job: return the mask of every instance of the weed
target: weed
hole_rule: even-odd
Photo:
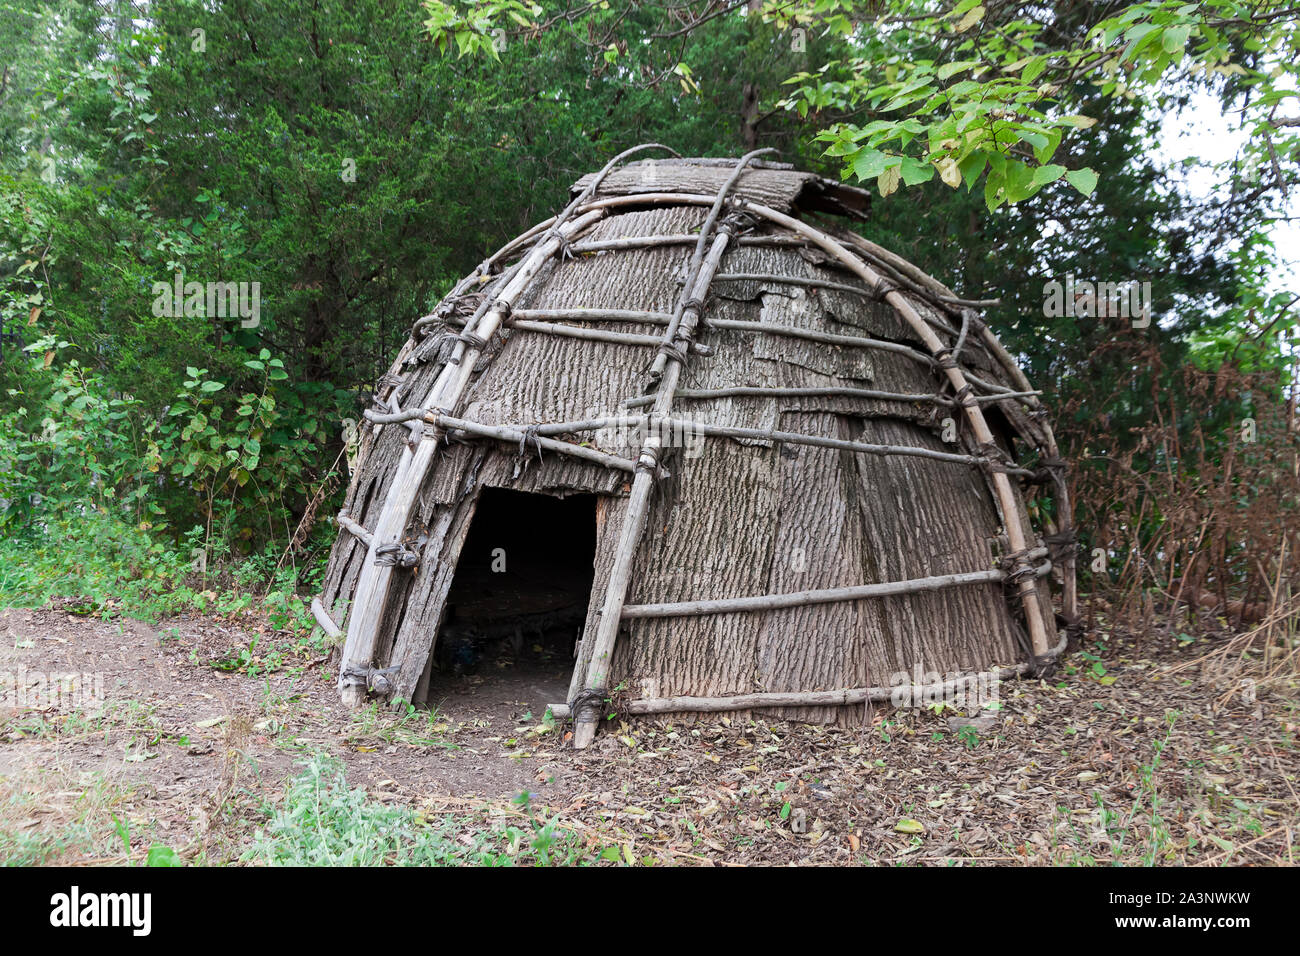
[[[471,819],[446,815],[435,818],[404,806],[389,805],[372,800],[362,788],[348,789],[341,763],[329,756],[317,754],[302,763],[303,772],[289,782],[282,803],[263,808],[269,822],[259,828],[243,860],[273,865],[318,865],[341,866],[399,865],[408,866],[555,864],[579,862],[582,856],[572,838],[557,828],[554,820],[542,824],[532,813],[529,794],[515,800],[526,811],[530,829],[511,827],[503,831],[476,830]]]

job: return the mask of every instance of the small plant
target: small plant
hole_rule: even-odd
[[[536,857],[536,863],[541,866],[570,864],[577,861],[577,852],[559,837],[556,817],[544,823],[533,812],[531,792],[523,791],[514,798],[513,803],[522,808],[527,815],[532,830],[531,835],[518,828],[507,828],[512,854],[517,855],[525,838],[529,838],[528,847]]]
[[[265,806],[268,822],[257,830],[252,846],[242,859],[271,865],[348,866],[395,865],[428,866],[467,865],[508,865],[531,862],[542,865],[581,861],[577,845],[559,830],[554,820],[542,824],[532,813],[530,795],[521,793],[515,804],[524,807],[531,825],[530,832],[513,826],[503,832],[475,828],[472,818],[447,815],[437,819],[409,808],[373,802],[362,788],[348,788],[341,763],[330,756],[318,754],[302,762],[303,772],[289,782],[283,801]]]
[[[353,716],[352,726],[344,737],[349,743],[357,743],[377,739],[391,744],[458,749],[456,745],[443,738],[449,728],[435,708],[422,710],[410,702],[398,701],[396,707],[390,708],[378,702],[373,702]]]

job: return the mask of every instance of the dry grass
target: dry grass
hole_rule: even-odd
[[[1198,669],[1202,678],[1211,686],[1220,689],[1218,703],[1223,706],[1236,694],[1253,700],[1263,694],[1291,696],[1300,677],[1300,597],[1296,597],[1285,604],[1275,603],[1258,625],[1223,642],[1210,652],[1172,668],[1176,672]]]
[[[148,817],[141,812],[148,795],[126,778],[125,772],[74,770],[52,767],[30,767],[0,776],[0,859],[7,865],[67,865],[124,864],[144,858],[148,848],[134,846],[136,840],[150,829]]]
[[[1300,594],[1300,567],[1294,558],[1300,543],[1300,428],[1294,387],[1287,387],[1276,373],[1247,372],[1225,365],[1213,374],[1189,365],[1175,371],[1162,369],[1160,355],[1153,346],[1111,345],[1120,355],[1098,356],[1098,361],[1131,369],[1109,395],[1088,398],[1112,409],[1136,402],[1153,410],[1149,419],[1123,430],[1108,417],[1086,415],[1079,399],[1060,410],[1062,452],[1071,462],[1070,479],[1075,521],[1085,545],[1079,565],[1094,597],[1104,597],[1113,619],[1150,629],[1176,613],[1186,613],[1186,626],[1196,625],[1196,610],[1214,610],[1242,630],[1273,619]],[[1126,403],[1125,397],[1145,389],[1151,393]]]

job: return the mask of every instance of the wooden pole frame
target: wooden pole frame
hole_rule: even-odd
[[[584,640],[571,683],[570,698],[575,701],[574,749],[585,749],[593,740],[599,715],[596,699],[602,697],[609,673],[633,561],[643,535],[652,486],[658,475],[663,440],[657,432],[651,432],[642,446],[599,621],[589,650]],[[710,284],[732,237],[733,223],[725,221],[714,235],[719,216],[730,191],[753,159],[773,149],[766,148],[749,152],[737,161],[732,172],[712,200],[689,266],[683,294],[666,329],[659,352],[649,371],[651,382],[658,383],[651,417],[666,418],[670,411],[684,361],[704,307]]]
[[[849,230],[843,230],[836,233],[863,252],[886,262],[925,289],[925,294],[950,308],[977,307],[985,303],[958,298],[953,291],[911,262]],[[1022,369],[989,328],[981,321],[979,331],[982,342],[1019,389],[1030,391],[1032,387]],[[1077,556],[1071,549],[1062,561],[1063,579],[1062,612],[1068,626],[1078,627]],[[1068,487],[1060,473],[1054,470],[1052,474],[1058,508],[1058,531],[1067,536],[1072,535],[1072,512]],[[1045,418],[1039,422],[1042,431],[1047,455],[1054,460],[1059,460],[1060,454],[1053,430]],[[1045,416],[1045,410],[1036,396],[1028,405]]]
[[[693,245],[698,242],[699,234],[682,233],[653,236],[627,237],[608,240],[586,240],[574,243],[569,249],[576,254],[591,254],[610,251],[626,251],[675,245]],[[734,245],[747,246],[800,247],[808,245],[805,241],[796,237],[778,236],[744,236],[733,239]],[[635,194],[631,196],[608,197],[623,200],[651,196],[656,197],[651,203],[662,203],[664,196],[682,197],[687,196],[692,200],[700,200],[690,204],[709,204],[714,198],[697,194],[661,194]]]
[[[730,696],[714,697],[682,696],[667,698],[634,699],[623,703],[623,709],[630,715],[694,712],[717,713],[771,707],[812,706],[837,706],[892,702],[902,694],[910,701],[923,701],[948,695],[982,681],[1010,679],[1028,673],[1037,665],[1033,662],[1023,662],[946,681],[922,685],[909,684],[892,687],[872,687],[835,690],[795,692],[761,692]],[[573,716],[569,704],[554,703],[548,706],[552,718],[563,720]],[[1069,638],[1063,637],[1042,658],[1055,660],[1065,649]]]
[[[987,569],[892,582],[743,597],[625,606],[622,612],[623,619],[663,618],[771,610],[828,603],[836,603],[933,591],[973,584],[1002,582],[1008,574],[1000,569]],[[1052,562],[1046,561],[1034,569],[1037,578],[1050,573]],[[1041,558],[1047,553],[1046,547],[1029,552]]]
[[[707,433],[816,444],[835,440],[758,429],[724,429],[669,417],[674,397],[716,398],[784,390],[747,387],[677,392],[684,357],[691,349],[711,281],[765,279],[761,275],[719,273],[719,264],[729,245],[815,246],[869,285],[872,292],[842,283],[784,277],[771,280],[876,296],[890,304],[931,353],[867,338],[725,320],[709,323],[716,327],[794,335],[830,344],[881,347],[912,356],[943,372],[957,397],[880,394],[853,396],[960,404],[979,448],[997,450],[980,404],[1018,398],[1037,411],[1042,407],[1020,368],[981,321],[976,333],[1020,391],[985,382],[964,371],[930,326],[956,333],[917,309],[903,292],[931,299],[950,311],[986,303],[962,300],[923,271],[854,234],[844,241],[859,248],[861,259],[836,238],[796,218],[744,198],[731,199],[732,207],[775,224],[794,235],[733,237],[734,223],[726,223],[713,235],[715,223],[746,163],[764,149],[743,157],[717,196],[682,193],[644,193],[592,199],[601,181],[617,162],[646,145],[616,156],[563,212],[512,240],[458,284],[451,298],[487,281],[495,263],[532,242],[520,261],[497,279],[498,292],[479,306],[447,363],[417,409],[390,415],[369,412],[371,440],[383,422],[404,421],[417,432],[403,451],[375,530],[339,524],[367,544],[368,554],[354,593],[339,679],[343,701],[356,707],[367,691],[354,674],[372,665],[393,568],[375,563],[376,551],[399,542],[440,440],[449,430],[511,442],[526,440],[568,455],[578,446],[544,437],[570,422],[531,426],[486,425],[453,417],[473,375],[484,342],[506,323],[526,331],[661,347],[649,374],[660,386],[654,394],[633,401],[654,406],[645,420],[668,425],[697,426]],[[590,252],[691,242],[697,245],[683,294],[674,313],[587,309],[513,310],[513,306],[546,262],[559,252]],[[647,518],[650,489],[661,472],[662,440],[652,431],[636,462],[587,449],[594,463],[634,473],[631,494],[593,643],[574,669],[573,690],[604,692],[620,620],[793,606],[766,602],[806,598],[814,592],[656,605],[626,605],[630,574]],[[1012,669],[1019,674],[1061,650],[1048,647],[1038,582],[1043,566],[1034,568],[1029,560],[1046,549],[1030,549],[1009,475],[1032,472],[1000,463],[988,476],[1005,526],[1012,573],[993,570],[823,591],[854,594],[824,600],[844,600],[1012,578],[1020,595],[1035,659]],[[711,205],[711,210],[699,235],[641,237],[593,242],[571,242],[610,210],[629,205]],[[638,322],[667,326],[663,337],[554,325],[557,318]],[[577,694],[575,748],[587,747],[594,735],[598,715],[592,701]],[[1073,554],[1066,565],[1065,610],[1078,618]],[[1063,532],[1069,529],[1068,490],[1054,469]],[[775,698],[800,695],[748,695],[731,698],[671,698],[673,702],[736,701]],[[850,450],[899,454],[930,450],[851,444]],[[323,626],[327,620],[339,637],[344,635],[317,599],[311,609]],[[636,711],[744,709],[738,706],[678,706]],[[947,456],[971,464],[989,464],[989,455]],[[1048,454],[1058,458],[1054,437],[1044,421]],[[864,258],[889,265],[883,277]],[[967,340],[965,314],[956,349]],[[415,325],[419,328],[443,318],[428,316]],[[409,352],[410,342],[393,367],[397,371]],[[976,397],[972,384],[995,393]],[[907,276],[902,288],[887,273]],[[858,694],[860,689],[811,694]],[[933,581],[929,588],[907,587]]]
[[[881,289],[883,280],[881,276],[836,240],[804,222],[757,203],[739,198],[737,206],[806,237],[838,260],[874,288]],[[1026,566],[1024,555],[1028,550],[1019,508],[1008,475],[995,471],[990,473],[990,482],[1001,509],[1010,547],[1022,566]],[[1041,656],[1050,649],[1039,603],[1039,590],[1036,578],[1026,575],[1019,578],[1018,588],[1034,655]],[[937,361],[945,350],[944,345],[898,289],[885,291],[885,298],[921,339]],[[978,403],[966,402],[962,405],[976,441],[981,448],[994,446],[994,438]],[[967,376],[954,360],[941,366],[957,395],[966,394]]]
[[[454,431],[516,443],[536,443],[540,447],[578,456],[621,470],[635,471],[636,462],[568,443],[548,440],[548,436],[599,430],[612,427],[636,427],[661,434],[666,430],[674,434],[750,439],[829,448],[870,455],[915,457],[979,467],[995,468],[1008,474],[1033,476],[1034,470],[1010,465],[982,456],[938,451],[918,446],[882,445],[773,429],[715,425],[677,417],[657,417],[652,413],[640,415],[615,415],[588,420],[543,423],[531,425],[511,424],[491,425],[419,410],[383,415],[369,410],[365,414],[368,420],[381,423],[424,422]]]
[[[672,326],[673,315],[667,313],[629,310],[577,309],[523,310],[512,314],[510,328],[618,343],[644,345],[646,336],[620,337],[626,334],[553,324],[551,320],[565,318],[577,321],[608,321],[663,325]],[[881,350],[903,355],[930,368],[936,367],[936,359],[904,344],[863,336],[847,335],[772,323],[743,320],[711,319],[705,324],[710,328],[748,331],[846,347]],[[1020,393],[966,372],[969,381],[997,396],[999,400],[1022,397]],[[662,338],[652,337],[655,344],[662,344]],[[458,320],[448,319],[447,324],[456,325]]]
[[[368,688],[355,675],[372,665],[394,569],[392,565],[377,564],[378,549],[399,545],[420,489],[432,463],[440,438],[435,428],[404,449],[378,521],[355,590],[340,667],[339,688],[344,704],[354,708],[363,705]],[[601,208],[582,214],[571,223],[560,227],[557,234],[539,243],[528,254],[473,332],[481,341],[489,338],[501,324],[509,308],[539,271],[569,237],[580,233],[605,216]],[[427,411],[450,412],[459,404],[472,375],[480,349],[471,340],[457,364],[446,364],[420,407]]]
[[[392,580],[393,566],[376,562],[379,550],[399,545],[424,480],[432,463],[441,435],[436,426],[405,447],[367,551],[350,610],[346,641],[340,661],[339,688],[344,704],[354,708],[363,705],[368,687],[355,675],[371,668]],[[502,279],[503,286],[490,308],[486,298],[466,327],[450,361],[445,365],[420,407],[446,415],[455,412],[466,390],[483,343],[495,333],[518,298],[548,260],[607,214],[604,207],[584,208],[608,174],[627,157],[648,149],[663,149],[676,156],[676,152],[658,143],[642,144],[618,154],[600,170],[585,189],[544,229],[540,225],[529,231],[541,237]]]
[[[651,431],[642,447],[617,546],[599,622],[589,650],[583,643],[571,684],[571,699],[579,701],[586,697],[587,706],[575,706],[574,748],[585,749],[594,737],[600,712],[592,698],[602,695],[612,661],[622,610],[630,580],[631,570],[648,514],[651,490],[658,472],[662,445],[660,436]],[[710,279],[727,247],[731,234],[729,224],[724,223],[713,243],[690,292],[694,300],[703,302]],[[669,356],[657,389],[653,413],[663,418],[669,413],[682,366],[678,360]],[[684,309],[676,340],[689,343],[699,312],[692,307]]]
[[[836,397],[935,405],[952,408],[958,404],[955,399],[937,394],[913,393],[898,393],[878,390],[847,387],[805,387],[737,386],[733,387],[706,389],[679,389],[676,398],[692,400],[708,400],[738,397],[776,398],[791,397]],[[1040,391],[1030,391],[972,396],[976,402],[985,403],[1024,398],[1039,395]],[[633,408],[652,403],[652,397],[643,396],[623,402],[625,407]]]

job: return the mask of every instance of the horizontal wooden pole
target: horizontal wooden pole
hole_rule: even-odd
[[[619,332],[558,324],[548,322],[513,319],[510,324],[511,329],[528,332],[538,333],[584,340],[642,347],[651,346],[656,347],[660,346],[660,337],[654,335]],[[702,354],[711,354],[711,350],[703,346],[694,346]]]
[[[496,433],[486,436],[515,441],[521,440],[525,432],[543,441],[543,447],[549,447],[544,436],[592,431],[615,427],[646,429],[647,433],[761,440],[829,448],[870,455],[917,457],[972,466],[990,465],[990,460],[980,456],[946,452],[915,446],[880,445],[769,429],[720,426],[677,417],[657,418],[651,415],[613,416],[592,419],[530,425],[515,424],[486,427],[473,422],[476,428],[492,428]],[[364,414],[369,420],[387,423],[417,419],[432,423],[442,422],[446,427],[456,427],[452,419],[418,412],[410,412],[388,415],[368,411]],[[1030,469],[999,464],[1004,473],[1029,476],[1035,473]],[[634,463],[626,459],[613,458],[624,466],[634,468]],[[568,443],[558,442],[565,449],[579,448]]]
[[[740,320],[707,319],[704,327],[752,331],[774,335],[798,338],[823,344],[832,344],[889,351],[905,355],[923,364],[935,365],[933,358],[906,345],[868,337],[845,335],[764,322]],[[591,320],[629,321],[668,326],[672,319],[672,314],[646,311],[587,309],[561,310],[524,310],[514,315],[574,318],[582,317]],[[513,327],[532,327],[533,323],[515,320]],[[655,336],[656,345],[662,340]]]
[[[621,704],[623,711],[630,715],[694,712],[714,713],[772,707],[819,706],[842,706],[866,703],[889,703],[904,695],[909,703],[944,697],[983,681],[1011,679],[1028,672],[1036,663],[1025,662],[945,681],[923,685],[907,684],[890,687],[868,687],[838,690],[795,692],[764,692],[718,697],[684,696],[636,699]],[[571,711],[567,703],[555,703],[548,706],[551,716],[558,720],[570,719]],[[1056,646],[1040,657],[1039,661],[1054,659],[1064,652],[1068,638],[1062,637]]]
[[[934,368],[938,364],[932,357],[904,344],[863,336],[847,335],[772,323],[745,320],[707,319],[704,327],[755,332],[841,346],[887,351],[905,356],[914,361]],[[593,309],[573,309],[569,310],[524,310],[516,315],[544,315],[552,313],[568,318],[584,318],[590,321],[626,321],[669,326],[672,317],[667,313]],[[1019,393],[1005,387],[987,382],[968,372],[966,377],[973,383],[996,395],[998,400],[1019,397]],[[549,329],[574,329],[568,326],[543,325],[526,320],[516,320],[513,327],[545,332]],[[624,341],[630,344],[644,344],[639,337],[624,339],[610,338],[620,334],[600,332],[599,341]],[[598,339],[597,330],[576,329],[572,332],[554,332],[584,338]]]
[[[512,311],[512,318],[517,319],[547,321],[562,320],[585,321],[617,321],[665,324],[672,318],[671,313],[637,310],[590,308],[571,308],[567,309],[518,309]]]
[[[972,584],[1001,582],[1008,575],[998,568],[979,571],[959,573],[875,584],[743,597],[655,604],[625,605],[622,619],[661,618],[769,610],[818,604],[842,602],[938,590]],[[1051,561],[1045,561],[1034,571],[1039,578],[1051,572]]]
[[[572,243],[569,249],[575,253],[591,253],[605,251],[631,250],[678,245],[694,245],[698,243],[699,234],[667,234],[656,236],[627,237],[605,240],[588,240]],[[744,236],[733,242],[745,246],[774,246],[795,247],[807,245],[806,240],[793,236]],[[706,205],[712,202],[712,197],[692,196],[691,200],[702,199]],[[616,197],[625,200],[636,197]]]
[[[421,410],[413,410],[395,414],[385,415],[368,410],[364,414],[368,420],[383,423],[418,421],[473,435],[515,443],[527,441],[528,446],[539,446],[544,449],[578,458],[618,470],[635,472],[637,466],[634,461],[600,451],[547,437],[539,431],[531,432],[528,426],[511,426],[489,425]],[[579,430],[566,427],[565,431]],[[593,428],[602,426],[593,424]]]
[[[541,316],[547,320],[553,316],[595,321],[600,319],[661,324],[658,319],[663,313],[623,313],[618,310],[574,309],[570,310],[521,310],[512,313],[508,327],[515,330],[584,340],[642,347],[658,347],[661,343],[661,337],[653,335],[621,332],[560,324],[552,321],[540,321],[519,316]],[[691,349],[705,355],[713,353],[710,348],[694,342]],[[466,324],[464,319],[449,318],[444,320],[444,325],[459,326]]]
[[[683,389],[677,391],[676,396],[685,399],[711,399],[737,397],[779,398],[784,397],[839,397],[915,403],[927,403],[953,407],[957,404],[954,399],[936,394],[902,393],[845,387],[818,387],[800,388],[741,386],[715,389]],[[1040,395],[1042,391],[1034,391],[973,396],[975,401],[983,403],[997,402],[1013,398],[1021,398]],[[626,399],[622,404],[629,408],[640,407],[654,403],[654,395]]]
[[[513,313],[511,327],[533,332],[621,344],[659,346],[663,340],[659,337],[576,327],[534,320],[538,318],[564,318],[589,321],[622,321],[669,326],[672,318],[671,314],[649,311],[579,308],[548,310],[520,310]],[[907,345],[869,337],[846,335],[765,322],[741,320],[707,319],[704,328],[732,329],[800,339],[819,343],[885,351],[903,355],[916,362],[931,367],[938,365],[933,358]],[[1025,394],[984,380],[968,372],[967,379],[992,393],[988,400],[1020,398]],[[709,354],[712,349],[698,344],[693,347],[702,354]],[[449,318],[443,321],[449,325],[462,325],[464,320]]]
[[[675,395],[680,398],[700,400],[739,397],[779,398],[786,397],[831,397],[852,398],[913,403],[928,403],[950,406],[955,405],[955,400],[934,394],[912,393],[902,393],[846,387],[812,387],[806,388],[741,386],[715,389],[680,389]],[[649,395],[626,400],[623,405],[629,408],[639,407],[653,403],[655,396]]]
[[[708,436],[754,439],[831,448],[865,454],[884,456],[893,455],[924,458],[976,466],[986,465],[990,460],[979,456],[945,452],[913,446],[880,445],[774,430],[713,425],[680,418],[653,419],[652,425],[665,426],[671,430]],[[1004,469],[1008,474],[1033,475],[1031,470],[1007,465]]]
[[[526,440],[529,445],[538,444],[544,449],[564,454],[607,467],[632,473],[636,470],[636,462],[597,450],[538,435],[529,435],[525,430],[502,426],[487,425],[443,415],[435,415],[436,423],[449,430],[458,430],[481,436],[516,443]]]

